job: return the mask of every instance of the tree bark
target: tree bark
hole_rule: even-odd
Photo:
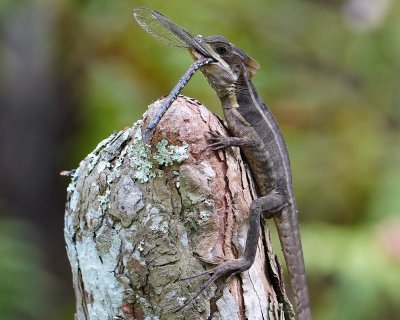
[[[208,276],[182,281],[178,279],[198,274],[213,266],[209,263],[238,257],[244,248],[246,238],[248,209],[255,194],[251,178],[237,148],[215,152],[206,150],[208,131],[215,131],[226,134],[221,121],[195,100],[180,96],[163,117],[153,135],[150,146],[144,146],[141,142],[141,131],[161,104],[159,100],[150,106],[144,117],[130,128],[114,134],[100,143],[80,164],[73,176],[68,191],[65,219],[65,236],[68,256],[71,263],[76,300],[76,319],[82,320],[123,319],[227,319],[288,319],[289,304],[283,286],[280,266],[271,248],[269,234],[266,227],[259,242],[256,260],[250,270],[235,277],[219,295],[216,289],[222,280],[215,284],[193,303],[179,312],[174,311],[195,293]]]

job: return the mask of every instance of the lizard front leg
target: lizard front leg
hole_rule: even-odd
[[[211,131],[210,133],[211,137],[208,139],[209,145],[208,143],[207,149],[213,150],[217,150],[226,148],[234,146],[239,147],[246,147],[253,146],[255,145],[255,141],[251,138],[247,137],[231,137],[223,136],[220,134],[216,132]]]

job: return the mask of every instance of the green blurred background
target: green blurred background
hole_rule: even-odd
[[[164,46],[145,33],[132,18],[132,8],[143,5],[157,9],[195,34],[222,34],[241,47],[263,66],[253,80],[261,95],[277,117],[286,138],[292,161],[295,193],[299,204],[303,239],[315,319],[400,319],[400,0],[248,0],[157,1],[97,0],[0,0],[0,319],[73,319],[74,305],[72,282],[63,242],[63,213],[68,179],[57,175],[61,170],[76,168],[81,160],[106,136],[135,122],[153,100],[168,93],[192,61],[186,51]],[[219,100],[199,72],[184,90],[184,94],[196,98],[220,115]]]

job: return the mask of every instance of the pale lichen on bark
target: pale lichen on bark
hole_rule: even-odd
[[[206,133],[211,130],[226,133],[220,121],[196,101],[180,96],[163,117],[154,134],[150,145],[143,145],[141,141],[141,131],[146,122],[160,105],[160,101],[155,102],[149,109],[143,121],[139,121],[132,127],[112,135],[99,144],[80,164],[73,177],[69,187],[65,218],[65,235],[68,256],[70,260],[77,303],[76,319],[130,319],[147,320],[154,319],[277,319],[282,308],[277,298],[284,293],[279,267],[271,268],[268,262],[276,259],[270,248],[264,244],[269,241],[267,232],[265,239],[260,239],[256,262],[250,270],[235,278],[226,288],[219,299],[211,299],[215,292],[215,285],[204,295],[188,307],[177,313],[173,311],[198,290],[205,278],[201,277],[188,281],[177,281],[181,278],[200,273],[212,265],[204,262],[235,258],[242,252],[246,239],[248,210],[254,194],[251,182],[237,149],[215,152],[206,151]],[[271,277],[278,286],[271,285]]]

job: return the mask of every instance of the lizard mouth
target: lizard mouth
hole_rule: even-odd
[[[260,68],[260,67],[259,63],[251,58],[247,57],[248,58],[243,60],[244,64],[246,67],[249,73],[249,74],[251,78]],[[205,58],[205,56],[193,48],[189,48],[188,50],[192,58],[196,61],[202,58]],[[211,65],[218,62],[219,61],[215,61],[211,63],[209,64]]]
[[[196,50],[192,48],[189,48],[188,50],[190,54],[193,59],[194,60],[196,61],[200,59],[200,58],[204,58],[204,56]]]
[[[214,57],[210,55],[211,56],[205,56],[194,48],[189,48],[188,50],[193,60],[196,61],[203,58],[210,58],[214,60],[210,63],[206,65],[208,66],[218,64],[218,60]]]

